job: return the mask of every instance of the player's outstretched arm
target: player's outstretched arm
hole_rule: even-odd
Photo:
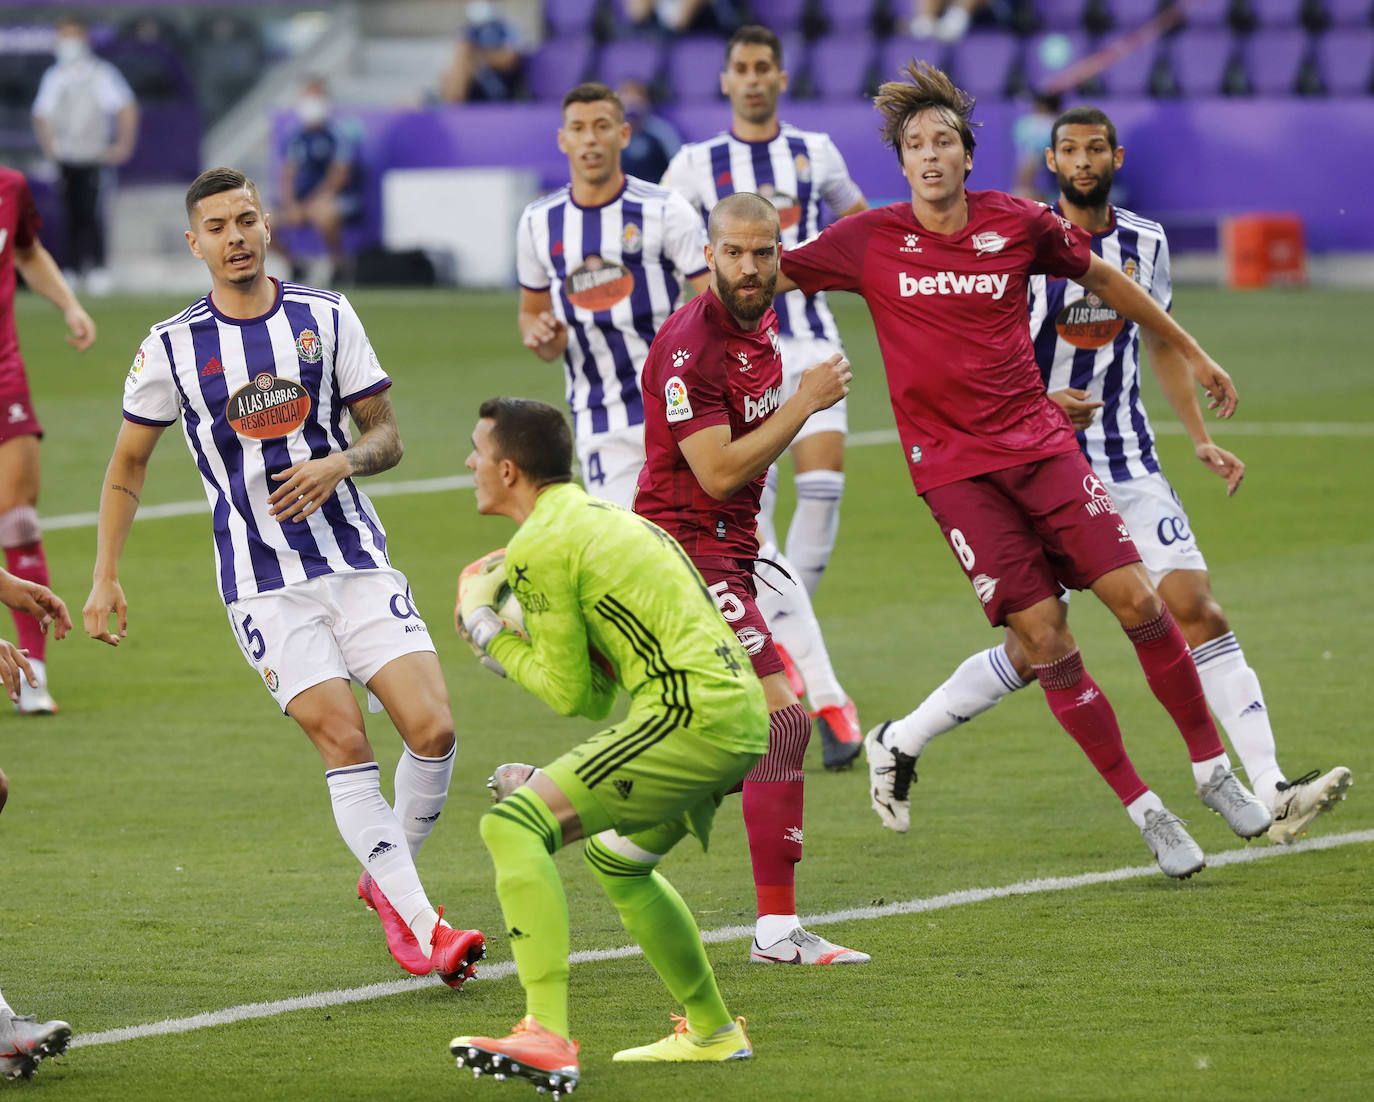
[[[518,315],[518,326],[523,344],[543,360],[552,361],[562,356],[567,346],[568,334],[566,325],[555,317],[552,311],[552,297],[549,291],[533,291],[522,287]]]
[[[848,393],[848,384],[852,378],[848,361],[838,352],[803,372],[796,392],[756,430],[733,440],[728,425],[711,425],[677,442],[703,491],[718,500],[725,500],[763,473],[788,447],[811,414],[832,406]]]
[[[101,491],[97,536],[97,554],[93,574],[93,585],[83,609],[83,625],[93,639],[116,646],[127,631],[127,603],[118,579],[118,565],[136,512],[146,476],[148,461],[165,428],[126,421],[122,425]],[[109,617],[116,616],[117,633],[109,631]]]
[[[279,523],[303,520],[319,509],[334,493],[339,483],[348,477],[372,475],[393,468],[400,460],[404,451],[392,406],[386,393],[382,392],[357,400],[348,408],[361,435],[345,451],[295,464],[271,477],[281,484],[268,498],[269,512]]]
[[[5,640],[0,639],[0,681],[11,701],[17,704],[19,700],[21,678],[27,681],[31,687],[38,688],[38,683],[28,659],[26,651],[22,650]],[[0,807],[3,807],[5,792],[0,784]]]
[[[1245,464],[1234,454],[1216,445],[1212,440],[1199,404],[1191,373],[1176,348],[1149,331],[1145,331],[1143,337],[1150,366],[1158,381],[1162,392],[1183,425],[1193,444],[1196,456],[1207,468],[1226,482],[1228,497],[1235,493],[1245,473]]]
[[[88,349],[97,337],[95,324],[83,308],[63,276],[55,260],[36,238],[26,249],[16,248],[14,254],[14,266],[30,288],[51,302],[62,314],[68,330],[67,342],[80,351]]]
[[[66,604],[47,586],[17,577],[4,570],[0,570],[0,602],[12,609],[29,614],[39,621],[40,629],[46,633],[51,625],[56,639],[63,639],[71,629],[72,623]]]
[[[1176,349],[1197,381],[1209,395],[1208,408],[1216,411],[1216,417],[1225,419],[1234,415],[1239,395],[1230,377],[1201,347],[1147,292],[1113,265],[1094,255],[1087,271],[1075,281],[1087,290],[1098,295],[1106,304],[1127,318],[1138,323],[1144,332],[1153,334]]]

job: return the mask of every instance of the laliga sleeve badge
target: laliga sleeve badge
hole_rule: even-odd
[[[690,420],[693,414],[686,385],[680,376],[673,376],[666,382],[665,389],[666,416],[669,423]]]

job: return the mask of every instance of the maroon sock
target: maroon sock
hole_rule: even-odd
[[[1151,690],[1171,716],[1186,743],[1193,762],[1205,761],[1223,754],[1224,750],[1207,704],[1196,666],[1184,638],[1166,605],[1157,618],[1140,625],[1123,629],[1133,644]]]
[[[795,914],[795,867],[802,855],[804,792],[802,761],[811,730],[811,719],[799,703],[770,714],[770,749],[747,776],[743,785],[743,815],[749,842],[759,914]]]
[[[36,540],[31,543],[5,548],[6,565],[10,573],[20,578],[47,586],[51,583],[41,540]],[[26,613],[14,611],[13,616],[16,627],[19,648],[28,650],[30,658],[45,660],[47,637],[41,630],[37,619]]]
[[[1136,772],[1125,750],[1119,727],[1111,705],[1098,686],[1086,672],[1077,649],[1051,664],[1033,666],[1052,713],[1060,724],[1080,746],[1093,765],[1125,806],[1149,790]]]

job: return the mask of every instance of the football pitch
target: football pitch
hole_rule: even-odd
[[[1116,800],[1031,687],[931,746],[919,761],[910,835],[886,832],[868,806],[866,770],[829,774],[809,750],[806,857],[798,874],[798,904],[818,933],[873,955],[872,965],[803,970],[747,964],[753,890],[738,800],[723,806],[709,855],[688,840],[661,866],[697,915],[728,1006],[747,1018],[755,1060],[707,1067],[611,1064],[613,1051],[667,1034],[674,1007],[572,847],[560,854],[573,927],[572,1028],[582,1045],[581,1099],[848,1099],[1367,1099],[1374,1096],[1374,748],[1368,700],[1374,663],[1374,378],[1367,343],[1368,292],[1323,290],[1241,293],[1182,287],[1175,312],[1238,382],[1240,413],[1214,435],[1250,465],[1235,499],[1197,461],[1150,378],[1146,391],[1167,472],[1186,504],[1232,627],[1261,678],[1288,776],[1344,763],[1356,776],[1350,797],[1292,849],[1242,842],[1196,800],[1183,743],[1150,693],[1121,630],[1091,598],[1075,598],[1071,619],[1089,669],[1113,701],[1137,768],[1207,851],[1210,866],[1186,883],[1165,878]],[[460,476],[478,403],[499,392],[562,400],[561,372],[518,346],[514,295],[362,290],[351,295],[387,371],[407,453],[398,469],[363,484],[377,499],[395,562],[409,577],[444,664],[460,744],[450,803],[417,862],[429,893],[453,923],[486,931],[489,960],[462,992],[407,978],[388,956],[379,923],[353,896],[358,868],[336,833],[318,757],[240,657],[214,585],[208,515],[199,507],[154,517],[152,507],[205,500],[177,426],[162,438],[122,564],[130,634],[116,651],[88,640],[79,625],[94,553],[93,511],[119,421],[123,376],[148,326],[183,309],[186,299],[91,300],[100,340],[83,356],[65,346],[56,312],[28,294],[17,305],[20,334],[45,435],[42,513],[53,580],[79,627],[48,653],[58,717],[0,716],[0,760],[12,787],[0,824],[0,987],[18,1011],[71,1022],[73,1049],[12,1090],[50,1099],[517,1100],[535,1097],[528,1083],[476,1081],[447,1052],[454,1033],[504,1034],[524,1011],[478,826],[491,768],[507,760],[545,762],[591,731],[482,670],[450,628],[456,573],[510,536],[509,520],[479,517]],[[910,710],[966,656],[998,641],[905,472],[867,313],[842,294],[835,306],[855,372],[841,537],[816,601],[832,659],[866,726]],[[383,715],[368,724],[388,788],[400,741]]]

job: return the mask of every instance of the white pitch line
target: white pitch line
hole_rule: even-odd
[[[430,976],[264,1002],[252,1003],[186,1017],[80,1035],[71,1041],[72,1048],[120,1043],[153,1036],[177,1034],[306,1009],[316,1009],[372,1000],[440,984],[438,977]],[[960,890],[933,897],[803,916],[804,925],[810,927],[928,912],[998,899],[1077,889],[1100,884],[1162,875],[1155,864],[1073,876],[1031,879],[999,887]],[[1224,851],[1207,857],[1208,866],[1214,868],[1358,844],[1374,843],[1374,829],[1306,839],[1288,846],[1261,846]],[[584,964],[643,955],[638,945],[617,948],[581,951],[570,954],[570,964]],[[740,925],[701,932],[703,943],[718,943],[752,938],[754,926]],[[469,983],[509,978],[516,973],[513,961],[481,966],[480,974]]]
[[[1298,436],[1337,436],[1374,437],[1374,423],[1306,422],[1282,422],[1276,423],[1227,424],[1221,435]],[[473,479],[469,474],[426,479],[370,482],[364,486],[369,497],[380,497],[439,492],[473,488]],[[136,515],[136,521],[190,515],[209,512],[207,501],[196,500],[141,507]],[[94,527],[98,521],[98,512],[84,512],[43,518],[39,521],[42,529],[48,531],[77,528]],[[854,433],[847,436],[847,447],[858,447],[894,445],[900,442],[896,429],[885,429]],[[1157,435],[1185,435],[1183,426],[1170,422],[1153,427]]]

